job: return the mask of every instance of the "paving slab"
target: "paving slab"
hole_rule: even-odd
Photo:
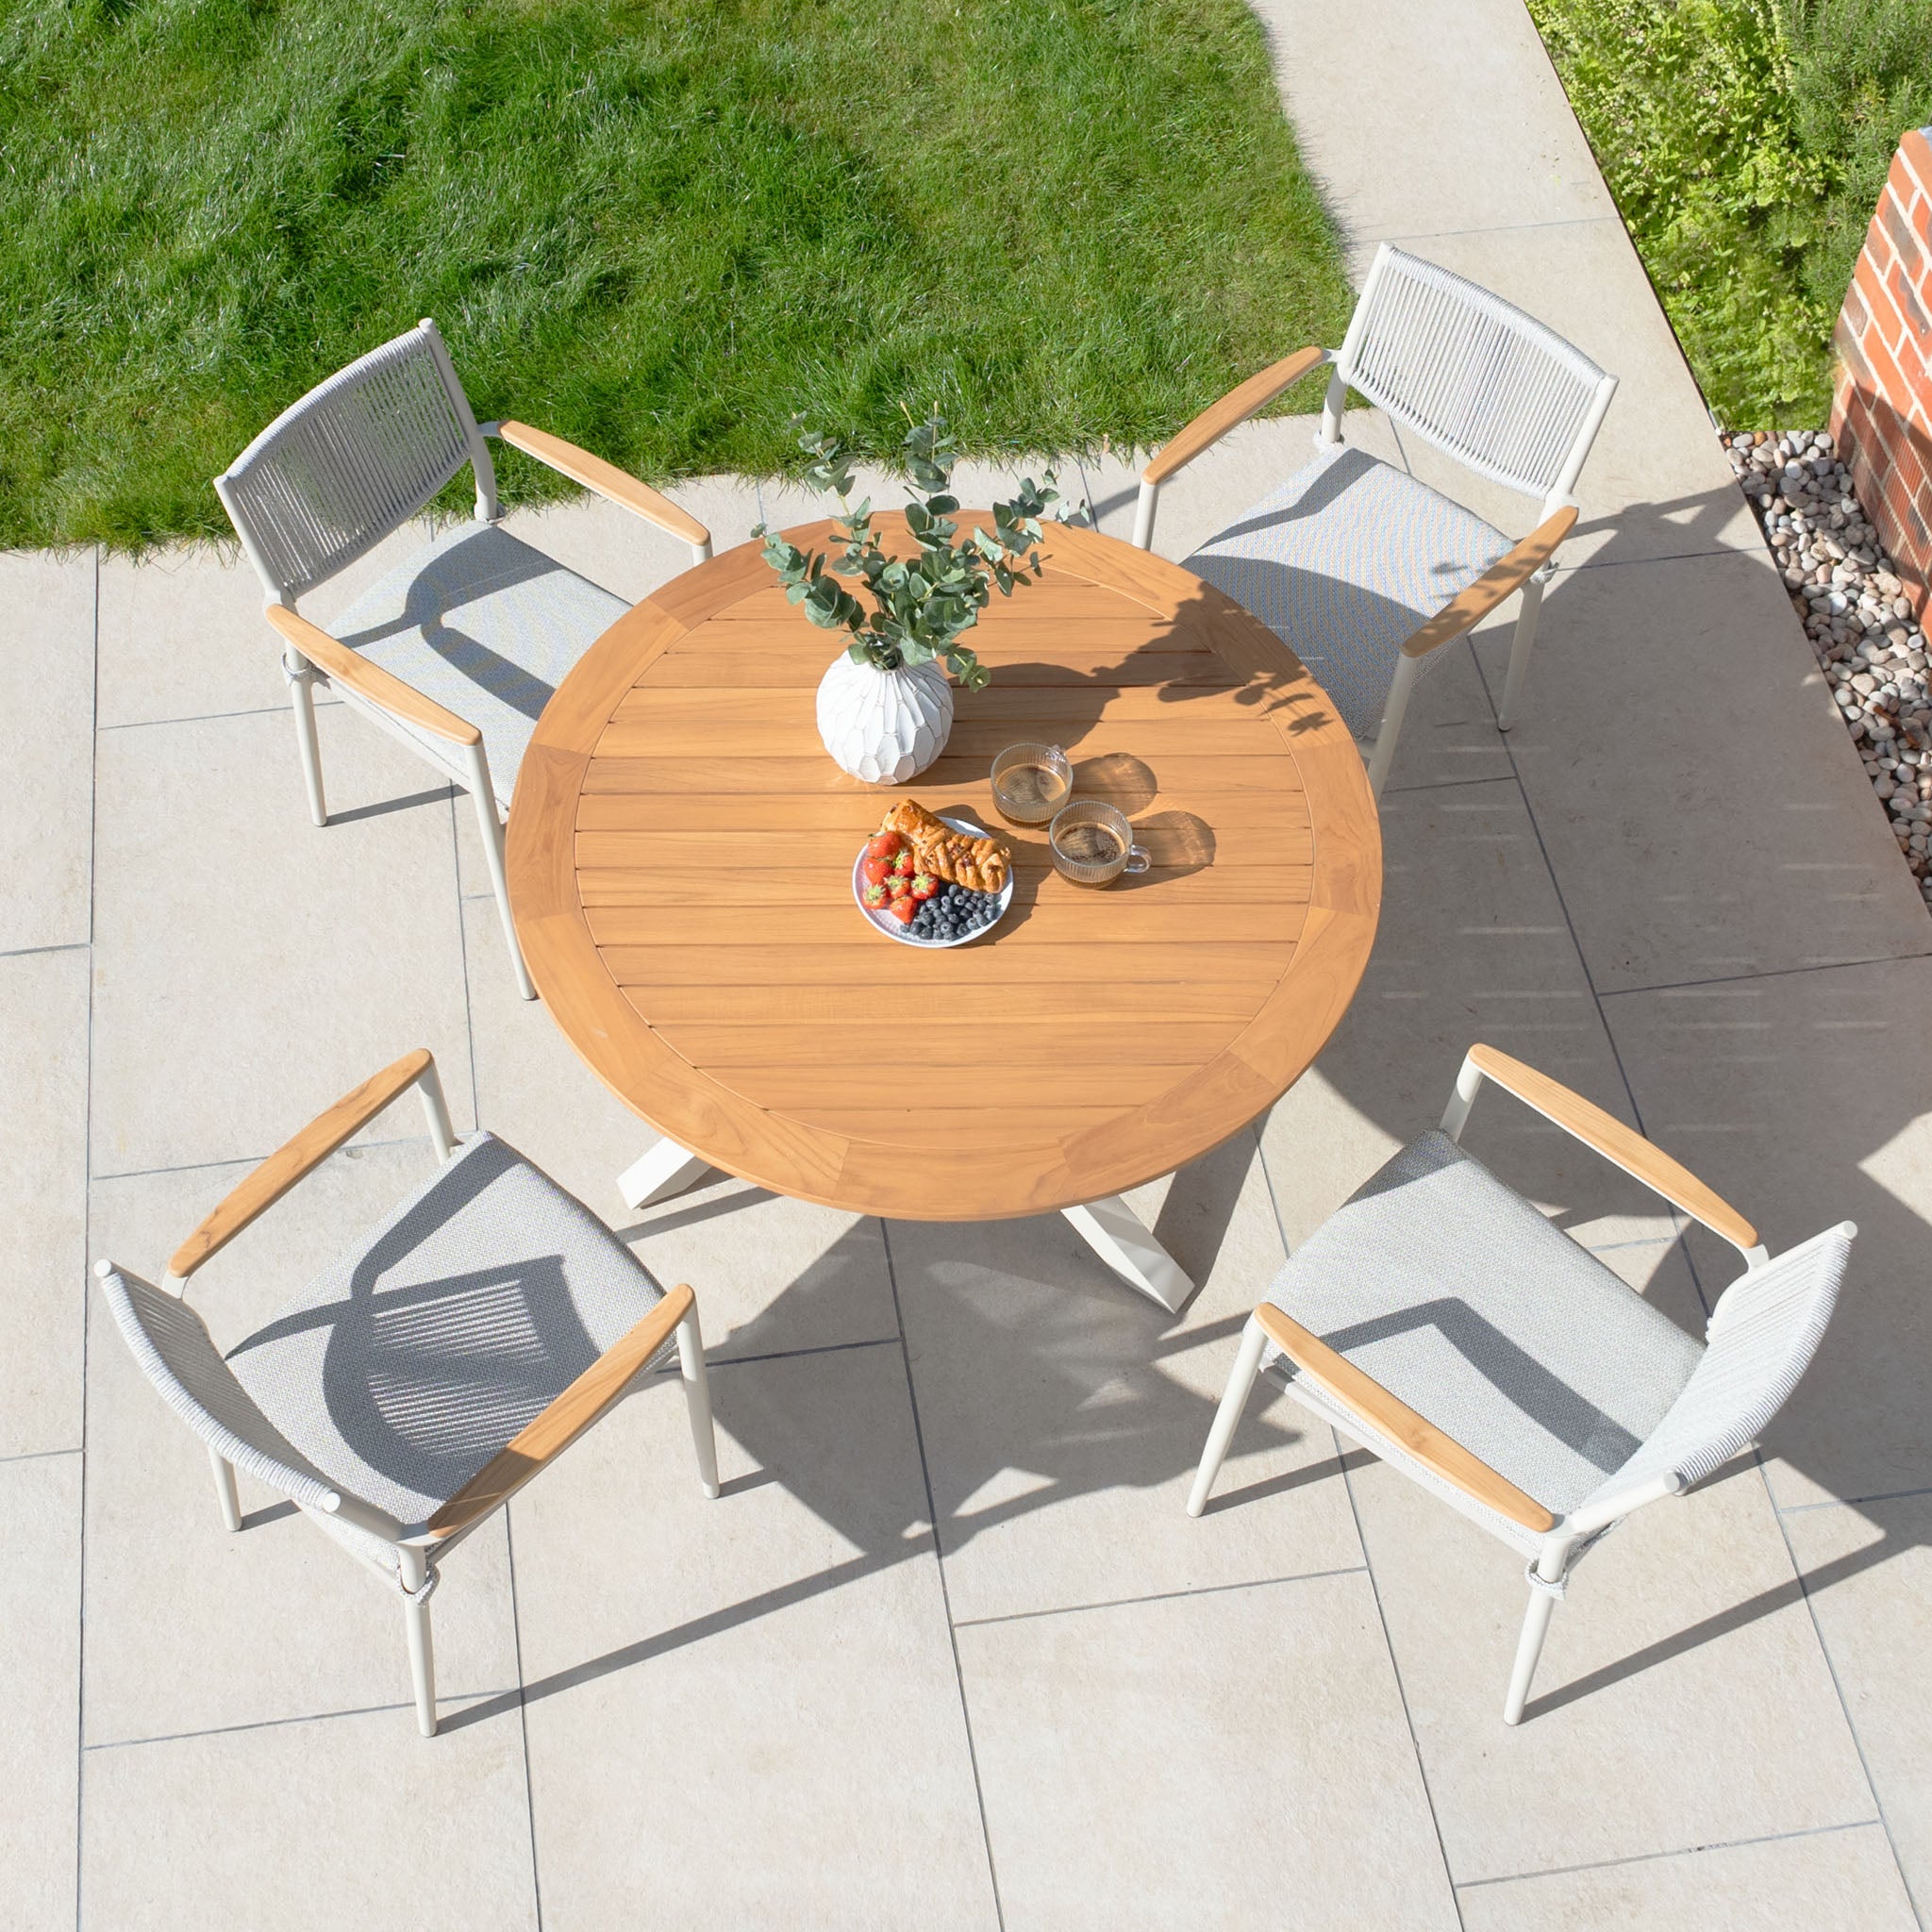
[[[426,1922],[478,1932],[533,1932],[538,1921],[523,1750],[514,1714],[424,1740],[409,1710],[381,1710],[297,1724],[275,1724],[86,1752],[80,1924],[110,1932],[135,1927],[188,1932],[412,1932]]]
[[[86,943],[90,937],[95,633],[95,561],[92,549],[62,555],[0,551],[0,606],[8,615],[0,650],[0,769],[8,773],[8,808],[0,817],[0,952]]]
[[[1932,1495],[1923,1494],[1856,1506],[1804,1508],[1787,1513],[1783,1524],[1906,1880],[1923,1910],[1932,1904],[1932,1740],[1924,1719],[1932,1705]]]
[[[1621,1074],[1520,787],[1509,779],[1384,794],[1384,895],[1375,948],[1357,997],[1315,1067],[1272,1111],[1262,1136],[1274,1194],[1290,1248],[1297,1246],[1399,1147],[1440,1122],[1468,1046],[1484,1041],[1539,1068],[1626,1120],[1632,1118]],[[1464,1135],[1468,1148],[1592,1249],[1669,1242],[1677,1224],[1655,1197],[1497,1089],[1480,1096]]]
[[[459,1069],[466,1016],[448,792],[430,769],[364,719],[338,708],[317,718],[336,820],[316,829],[305,811],[293,741],[285,717],[264,713],[102,733],[100,738],[92,1159],[97,1174],[262,1157],[352,1086],[410,1048],[425,1044]],[[459,1131],[472,1124],[466,1084],[453,1078],[449,1096]]]
[[[708,1502],[695,1481],[681,1396],[671,1375],[628,1399],[512,1507],[531,1773],[545,1924],[558,1932],[620,1924],[637,1914],[640,1873],[655,1874],[648,1914],[654,1926],[991,1927],[997,1922],[901,1351],[890,1344],[723,1367],[711,1378],[724,1493]]]
[[[87,1740],[103,1744],[381,1707],[415,1740],[402,1606],[392,1588],[298,1511],[244,1474],[239,1477],[244,1529],[234,1535],[222,1526],[206,1449],[143,1377],[98,1292],[89,1293]],[[193,1276],[188,1298],[224,1349],[275,1318],[317,1272],[407,1193],[434,1163],[426,1139],[403,1145],[351,1147],[335,1156]],[[450,1699],[503,1692],[518,1681],[507,1532],[500,1517],[483,1525],[446,1559],[434,1607],[439,1691]],[[158,1281],[169,1253],[248,1168],[237,1165],[95,1182],[92,1227],[95,1250]],[[389,1133],[419,1125],[391,1112]]]
[[[1608,998],[1604,1006],[1648,1133],[1754,1221],[1774,1253],[1847,1218],[1860,1228],[1833,1319],[1814,1364],[1767,1434],[1770,1482],[1780,1505],[1875,1495],[1932,1485],[1922,1374],[1932,1329],[1922,1284],[1928,1219],[1932,1219],[1932,1139],[1920,1097],[1932,1089],[1932,1059],[1911,1017],[1932,1000],[1932,960],[1912,959]],[[1713,1297],[1740,1272],[1734,1253],[1698,1228],[1688,1239],[1707,1297]]]
[[[1006,1925],[1012,1932],[1166,1926],[1248,1928],[1263,1925],[1455,1927],[1457,1919],[1368,1579],[1359,1573],[962,1625],[958,1644]]]
[[[0,1457],[78,1447],[80,1440],[80,1373],[86,1252],[89,962],[85,948],[0,958],[0,1220],[9,1231],[11,1320],[7,1346],[0,1353]]]
[[[234,542],[166,545],[140,557],[104,554],[100,566],[100,726],[104,729],[263,710],[289,710],[289,689],[280,670],[281,641],[264,620],[262,585]],[[369,586],[428,539],[432,526],[422,521],[395,533],[324,586],[298,601],[301,613],[325,626]],[[285,725],[288,761],[295,757],[292,722]],[[339,702],[325,687],[317,687],[318,705]]]
[[[79,1517],[81,1469],[77,1452],[0,1461],[0,1630],[6,1631],[8,1669],[5,1722],[0,1722],[0,1786],[8,1796],[0,1810],[0,1890],[9,1932],[65,1932],[75,1924],[81,1605]]]
[[[1856,1926],[1876,1932],[1911,1932],[1915,1919],[1883,1831],[1874,1824],[1466,1888],[1457,1894],[1464,1932],[1581,1932],[1608,1925],[1670,1926],[1674,1932],[1810,1932],[1826,1925]]]
[[[1570,572],[1546,603],[1531,701],[1508,741],[1594,985],[1602,993],[1932,951],[1932,925],[1776,580],[1759,559],[1736,555]],[[1504,662],[1500,641],[1478,651],[1492,693],[1501,690]],[[1739,757],[1746,745],[1778,747],[1772,758]]]
[[[696,1292],[708,1352],[719,1359],[892,1339],[899,1333],[883,1241],[876,1220],[784,1199],[719,1173],[674,1198],[637,1212],[625,1208],[616,1179],[654,1143],[657,1133],[606,1089],[569,1044],[543,1006],[516,995],[494,901],[472,901],[464,910],[480,1119],[604,1218],[666,1286],[688,1280]]]
[[[1307,0],[1257,0],[1255,8],[1268,32],[1278,83],[1303,155],[1345,234],[1358,240],[1595,219],[1615,211],[1593,158],[1521,0],[1479,0],[1452,8],[1404,5],[1404,0],[1375,0],[1344,21]]]
[[[1451,1871],[1457,1884],[1869,1821],[1876,1808],[1762,1482],[1747,1463],[1691,1495],[1638,1512],[1579,1567],[1555,1617],[1523,1724],[1504,1726],[1501,1709],[1527,1594],[1521,1557],[1385,1465],[1374,1463],[1349,1477]]]
[[[1157,1188],[1128,1198],[1201,1288],[1178,1320],[1117,1280],[1059,1215],[972,1225],[891,1223],[891,1250],[954,1616],[971,1621],[1357,1567],[1362,1558],[1328,1431],[1285,1403],[1256,1402],[1236,1442],[1223,1491],[1271,1498],[1264,1507],[1190,1520],[1183,1506],[1247,1316],[1285,1257],[1255,1139],[1245,1133]]]

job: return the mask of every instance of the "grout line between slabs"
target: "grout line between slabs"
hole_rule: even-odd
[[[506,1554],[509,1587],[517,1706],[522,1750],[530,1853],[533,1907],[538,1932],[543,1926],[537,1825],[535,1820],[533,1772],[529,1745],[525,1676],[522,1656],[520,1616],[513,1542],[514,1497],[505,1507]]]
[[[1411,1747],[1412,1757],[1436,1840],[1443,1875],[1458,1927],[1465,1924],[1439,1815],[1407,1697],[1353,1489],[1345,1448],[1332,1425],[1329,1432],[1362,1557],[1360,1571],[1368,1582]],[[1291,1254],[1262,1135],[1257,1135],[1257,1148],[1284,1254]]]
[[[1135,1606],[1249,1591],[1273,1589],[1365,1573],[1366,1563],[1292,1574],[1246,1579],[1229,1583],[1207,1585],[1083,1604],[1069,1604],[956,1621],[955,1629],[972,1629],[1015,1622],[1076,1615]]]
[[[889,1225],[882,1217],[878,1222],[898,1330],[898,1340],[932,1540],[935,1562],[956,1680],[997,1926],[1004,1932],[1006,1923],[971,1718],[970,1703],[965,1687],[939,1529],[939,1521],[926,1454],[891,1246]]]
[[[1751,1458],[1787,1554],[1787,1559],[1808,1614],[1815,1641],[1833,1688],[1846,1730],[1861,1767],[1902,1885],[1922,1931],[1925,1924],[1913,1895],[1871,1769],[1803,1573],[1791,1545],[1783,1516],[1779,1513],[1761,1450],[1752,1450]],[[1639,1132],[1644,1132],[1642,1113],[1604,1006],[1604,996],[1598,991],[1580,944],[1562,888],[1541,830],[1532,802],[1506,736],[1505,746],[1529,822],[1571,935],[1579,966],[1591,993]],[[1688,1241],[1682,1249],[1699,1302],[1707,1318],[1713,1307]],[[1689,1224],[1678,1216],[1680,1231]],[[1486,694],[1490,693],[1488,681],[1481,680]],[[1814,972],[1832,968],[1796,969]],[[1474,646],[1466,642],[1474,657]]]
[[[88,1463],[88,1360],[92,1274],[92,1091],[94,1040],[94,974],[88,974],[82,1133],[82,1278],[80,1295],[78,1522],[76,1542],[76,1641],[75,1691],[75,1797],[74,1865],[74,1897],[76,1932],[83,1920],[85,1788],[85,1708]],[[98,868],[97,861],[101,551],[94,545],[92,620],[93,670],[90,740],[89,944],[91,948],[97,927]]]
[[[1740,984],[1757,980],[1857,969],[1884,964],[1902,963],[1932,957],[1932,945],[1924,950],[1861,958],[1825,961],[1677,982],[1607,990],[1598,996],[1600,1000]]]
[[[1790,1541],[1789,1527],[1773,1496],[1763,1451],[1754,1447],[1751,1457],[1762,1482],[1817,1642],[1870,1793],[1878,1813],[1875,1822],[1882,1830],[1917,1925],[1923,1929],[1926,1922],[1896,1843],[1883,1797],[1874,1777],[1826,1636],[1819,1618],[1806,1572]]]
[[[0,958],[8,958],[89,951],[92,943],[90,940],[81,941],[8,949],[0,952]]]
[[[1609,212],[1594,216],[1567,217],[1535,222],[1483,225],[1472,227],[1403,233],[1356,233],[1352,239],[1358,246],[1385,242],[1396,243],[1493,234],[1517,234],[1564,227],[1603,225],[1608,223],[1623,226],[1622,216],[1613,208]]]
[[[1457,1888],[1460,1891],[1651,1862],[1694,1857],[1708,1853],[1878,1828],[1882,1822],[1875,1818],[1734,1840],[1723,1840],[1674,1848],[1464,1881]]]
[[[1831,1498],[1807,1503],[1785,1506],[1774,1505],[1780,1517],[1822,1509],[1849,1508],[1898,1500],[1907,1500],[1932,1494],[1932,1486],[1920,1486],[1890,1491],[1874,1493],[1840,1499]]]
[[[413,1719],[415,1708],[413,1700],[303,1713],[163,1734],[105,1740],[82,1746],[83,1755],[132,1749],[309,1724],[325,1724],[358,1717],[405,1711]],[[494,1701],[512,1693],[508,1690],[461,1695],[443,1694],[439,1700],[440,1708],[458,1709]],[[434,1745],[433,1740],[420,1740],[422,1743]]]
[[[230,1167],[257,1167],[269,1157],[264,1154],[225,1158],[213,1160],[108,1173],[89,1172],[91,1181],[108,1182],[208,1171]],[[418,1134],[391,1140],[358,1140],[350,1141],[338,1151],[351,1155],[367,1151],[377,1151],[427,1144],[426,1135]]]
[[[137,719],[95,727],[101,732],[117,732],[163,728],[267,715],[280,715],[288,709],[287,705],[274,705],[215,713],[159,719]],[[340,699],[317,698],[317,707],[341,703]]]

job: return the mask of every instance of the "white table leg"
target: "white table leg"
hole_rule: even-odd
[[[1193,1291],[1193,1283],[1119,1195],[1063,1210],[1068,1220],[1110,1268],[1163,1307],[1176,1313]]]
[[[626,1206],[632,1209],[641,1208],[684,1191],[708,1171],[711,1163],[691,1154],[668,1138],[659,1139],[645,1155],[619,1176],[618,1187]]]

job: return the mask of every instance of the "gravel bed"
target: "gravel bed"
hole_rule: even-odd
[[[1759,521],[1839,708],[1928,908],[1932,897],[1932,704],[1926,640],[1828,434],[1735,435],[1724,440],[1732,467]]]

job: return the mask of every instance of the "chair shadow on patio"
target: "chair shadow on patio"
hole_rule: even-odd
[[[888,1224],[891,1268],[917,1386],[915,1412],[941,1555],[954,1558],[974,1541],[1042,1510],[1110,1491],[1171,1490],[1176,1535],[1189,1535],[1179,1506],[1214,1409],[1219,1357],[1240,1327],[1241,1314],[1187,1326],[1117,1284],[1056,1215],[988,1224]],[[716,1424],[755,1469],[724,1484],[719,1511],[752,1486],[775,1482],[856,1550],[848,1559],[581,1660],[525,1685],[526,1703],[556,1695],[851,1584],[932,1550],[924,1507],[910,1513],[868,1481],[846,1436],[826,1429],[824,1408],[805,1379],[746,1372],[807,1358],[775,1351],[791,1331],[782,1292],[765,1313],[713,1342],[711,1387]],[[1207,1278],[1226,1236],[1257,1152],[1247,1133],[1176,1175],[1156,1229],[1185,1267]],[[1261,1501],[1334,1477],[1340,1465],[1324,1442],[1312,1458],[1231,1490],[1223,1507]],[[1237,1444],[1249,1457],[1298,1443],[1307,1431],[1286,1404],[1257,1404]],[[443,1728],[456,1729],[517,1707],[508,1692],[447,1713]],[[1168,1368],[1173,1356],[1198,1349],[1202,1367],[1191,1388]],[[675,1377],[656,1376],[629,1399],[667,1400]],[[844,1346],[899,1351],[898,1336]],[[727,1519],[706,1512],[717,1534],[730,1534]]]

